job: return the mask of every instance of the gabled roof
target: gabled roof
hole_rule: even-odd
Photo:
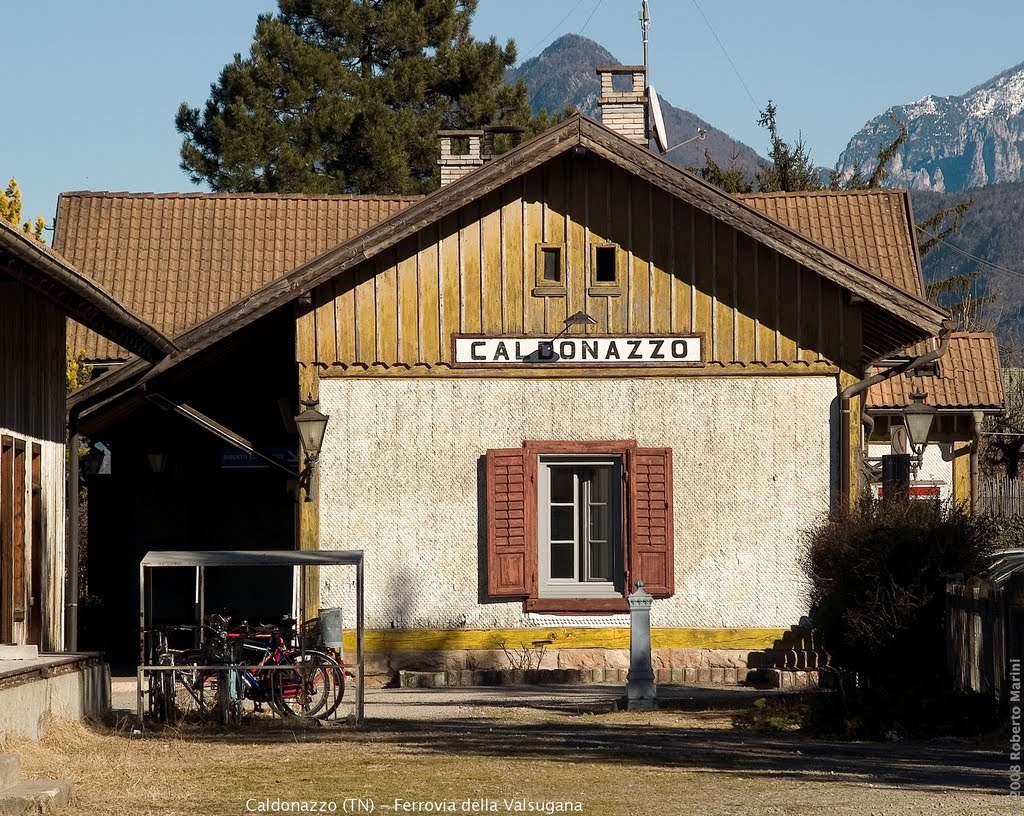
[[[910,404],[910,394],[919,391],[924,393],[928,404],[940,409],[981,410],[1001,410],[1004,406],[1004,393],[997,344],[994,335],[989,332],[955,332],[951,335],[948,351],[938,362],[938,376],[897,375],[871,387],[868,392],[866,408],[870,410],[898,410]],[[922,344],[908,351],[908,356],[916,356],[929,350]]]
[[[146,320],[170,335],[179,334],[312,258],[332,248],[421,198],[417,196],[329,196],[303,195],[68,192],[59,197],[53,246],[117,299],[132,306]],[[85,349],[90,360],[124,360],[129,356],[122,347],[73,321],[68,327],[68,344],[75,350]]]
[[[854,191],[830,191],[750,194],[738,196],[745,203],[825,247],[919,298],[924,296],[920,266],[909,193],[901,189],[873,189]]]
[[[0,272],[11,277],[59,306],[65,313],[105,338],[109,338],[146,360],[156,361],[175,351],[177,347],[158,330],[124,307],[57,253],[0,220]]]
[[[643,179],[837,284],[862,300],[862,324],[866,358],[875,359],[938,332],[946,315],[930,304],[774,220],[741,201],[700,180],[579,113],[352,238],[332,250],[300,265],[285,277],[272,281],[237,303],[175,337],[182,350],[168,357],[151,371],[135,363],[99,379],[72,397],[72,403],[82,405],[97,399],[120,384],[148,379],[184,362],[235,331],[292,302],[369,257],[373,257],[464,206],[563,153],[582,148]]]

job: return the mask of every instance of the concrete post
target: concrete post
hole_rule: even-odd
[[[651,656],[650,611],[653,599],[643,588],[643,582],[638,579],[636,591],[628,596],[630,612],[630,666],[627,685],[627,710],[650,710],[657,707],[657,695]]]

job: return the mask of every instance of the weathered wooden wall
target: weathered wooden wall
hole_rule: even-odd
[[[704,333],[705,358],[711,370],[752,365],[781,367],[840,366],[861,356],[860,316],[839,287],[638,178],[591,154],[584,158],[560,157],[472,203],[408,240],[346,272],[314,293],[311,316],[299,319],[298,360],[327,367],[327,374],[363,373],[368,366],[427,369],[450,364],[452,333],[551,336],[562,330],[565,317],[581,309],[596,318],[595,334]],[[538,244],[563,247],[565,287],[541,286],[548,294],[537,293],[536,257]],[[594,245],[617,246],[618,284],[600,284],[592,279]]]
[[[1000,586],[991,580],[953,575],[946,580],[946,622],[947,668],[957,691],[988,693],[1005,702],[1008,695],[1008,677],[1012,659],[1021,659],[1024,630],[1024,576],[1012,575],[1008,584]]]
[[[0,278],[0,557],[0,638],[18,643],[33,642],[50,651],[60,650],[63,636],[65,514],[64,439],[65,370],[65,317],[59,309],[20,284]]]
[[[65,408],[65,317],[59,308],[27,288],[0,275],[0,425],[18,435],[63,443]]]

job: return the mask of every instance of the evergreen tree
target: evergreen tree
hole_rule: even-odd
[[[729,166],[722,168],[712,157],[708,149],[704,150],[705,166],[695,170],[703,179],[727,193],[735,195],[746,194],[753,192],[753,183],[744,168],[739,165],[738,158],[738,149],[734,146]]]
[[[222,71],[203,110],[181,104],[174,123],[183,137],[181,167],[195,183],[207,182],[214,191],[407,194],[428,192],[438,185],[436,131],[497,124],[530,126],[532,120],[525,84],[503,85],[504,70],[515,62],[514,42],[476,41],[469,31],[478,0],[278,0],[279,13],[259,16],[249,57],[236,56]]]
[[[776,124],[776,108],[770,99],[765,110],[761,111],[758,124],[768,129],[771,142],[768,156],[771,161],[755,174],[759,192],[788,192],[821,190],[823,185],[820,172],[814,166],[805,143],[800,139],[792,146],[779,137]]]

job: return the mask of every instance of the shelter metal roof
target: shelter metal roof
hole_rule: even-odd
[[[284,551],[262,550],[210,550],[208,551],[149,551],[140,562],[143,567],[271,566],[310,566],[355,565],[363,561],[363,550],[341,551]]]

